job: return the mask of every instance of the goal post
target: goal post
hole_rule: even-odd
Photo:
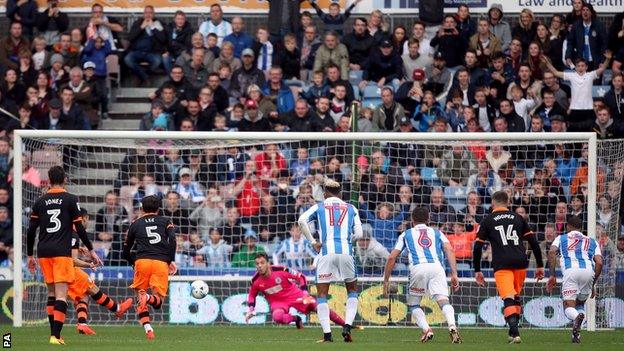
[[[71,184],[73,173],[95,178],[84,182],[84,187],[109,185],[108,180],[99,178],[106,168],[126,169],[122,161],[101,160],[97,162],[73,162],[88,154],[106,154],[107,150],[116,149],[121,153],[140,148],[151,148],[165,152],[170,149],[192,151],[212,148],[222,150],[234,145],[248,152],[256,152],[269,144],[278,144],[289,161],[297,158],[297,148],[305,143],[319,155],[310,155],[310,160],[323,159],[322,164],[329,163],[327,149],[340,142],[347,146],[340,149],[341,171],[346,183],[355,183],[355,178],[364,175],[360,167],[371,162],[367,175],[374,178],[372,153],[380,149],[392,151],[405,145],[412,145],[420,151],[436,147],[445,152],[450,151],[455,146],[471,154],[488,150],[494,145],[521,150],[537,145],[555,146],[561,144],[580,154],[579,145],[587,145],[586,202],[586,222],[588,235],[596,237],[596,206],[598,202],[598,170],[602,167],[624,166],[624,143],[620,141],[598,141],[595,133],[298,133],[242,132],[191,132],[95,131],[46,131],[16,130],[14,137],[14,179],[22,179],[24,165],[36,163],[34,153],[50,145],[55,147],[60,161],[68,173]],[[45,302],[35,303],[31,299],[43,299],[41,289],[26,294],[24,252],[25,225],[22,219],[33,198],[40,195],[40,189],[33,189],[19,181],[14,181],[14,274],[13,325],[17,327],[40,320],[34,309]],[[216,308],[225,312],[226,307],[220,305],[230,298],[229,292],[240,294],[249,277],[239,276],[229,268],[223,270],[223,275],[204,275],[202,269],[190,270],[188,274],[173,277],[172,283],[188,282],[197,278],[212,282],[217,290],[223,291],[223,295],[215,298]],[[469,318],[475,318],[477,326],[497,324],[483,322],[484,317],[475,310],[485,299],[495,297],[491,291],[484,292],[470,286],[459,292],[476,298],[456,310]],[[588,330],[610,327],[604,316],[597,318],[596,308],[605,309],[606,304],[590,299],[586,306]],[[478,169],[465,170],[451,163],[442,164],[445,166],[423,167],[434,172],[428,179],[439,186],[441,180],[436,177],[444,167],[473,176]],[[523,166],[532,173],[543,160],[529,159],[529,153],[521,151]],[[370,292],[378,287],[380,273],[362,278],[363,286]],[[374,191],[361,189],[359,177],[357,191],[352,189],[350,198],[358,200],[358,195],[372,196]],[[106,280],[110,279],[112,288],[122,290],[105,271],[99,276],[95,273],[96,281],[108,284]],[[409,183],[409,169],[396,171],[401,182]],[[552,213],[542,213],[538,225],[543,226]],[[109,323],[104,311],[96,319],[102,323]],[[535,284],[532,295],[545,296]],[[471,190],[464,184],[456,187],[458,192]],[[615,296],[613,286],[605,290],[609,297]],[[608,149],[601,154],[603,143],[612,143]],[[395,193],[391,194],[392,199],[399,198],[399,183]],[[471,276],[467,274],[461,279],[468,284]],[[441,191],[454,186],[442,184]],[[618,155],[603,154],[613,149]],[[392,167],[388,161],[379,168]],[[482,159],[474,156],[475,166]],[[222,321],[230,323],[231,319],[220,317]],[[479,143],[479,151],[474,151],[475,143]],[[465,201],[467,192],[458,197]],[[567,191],[563,196],[569,199],[571,194]],[[121,270],[114,274],[123,275],[126,271]],[[48,171],[39,164],[41,172]],[[162,321],[167,322],[168,316],[164,315]],[[608,233],[614,240],[616,234]]]

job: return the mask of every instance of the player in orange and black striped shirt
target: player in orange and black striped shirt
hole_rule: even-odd
[[[492,250],[492,264],[497,289],[504,302],[504,315],[509,327],[509,343],[521,343],[518,327],[521,311],[520,295],[526,275],[526,269],[529,262],[523,241],[527,241],[534,253],[537,265],[535,276],[539,282],[544,276],[544,271],[541,251],[535,236],[524,219],[507,208],[509,201],[508,195],[503,191],[498,191],[492,195],[492,213],[483,219],[480,225],[473,251],[473,264],[477,283],[481,286],[485,286],[485,281],[480,268],[482,250],[484,242],[489,240]]]
[[[81,222],[80,209],[77,197],[69,193],[64,189],[66,177],[64,170],[58,166],[53,166],[48,172],[51,185],[49,191],[38,199],[33,206],[27,236],[28,269],[34,274],[37,263],[33,257],[35,240],[39,228],[39,241],[37,247],[37,255],[48,291],[47,313],[51,329],[50,344],[64,344],[64,340],[60,336],[67,310],[67,302],[68,284],[74,281],[75,277],[74,265],[72,258],[72,233],[75,225],[77,235],[87,248],[95,266],[99,266],[103,263],[94,251],[85,229]]]
[[[145,330],[147,339],[150,340],[154,338],[154,332],[151,326],[147,305],[151,305],[155,309],[160,309],[168,288],[168,275],[176,274],[177,268],[174,261],[176,246],[176,229],[169,218],[157,215],[162,202],[159,196],[150,195],[143,198],[141,203],[144,214],[130,225],[123,249],[123,257],[134,265],[134,279],[131,287],[137,292],[138,300],[137,312],[139,319]],[[130,253],[136,241],[136,255]],[[149,287],[151,295],[145,292]]]

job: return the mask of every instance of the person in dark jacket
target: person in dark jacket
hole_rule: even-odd
[[[296,38],[294,34],[288,34],[284,36],[283,45],[279,46],[276,53],[274,53],[274,65],[281,67],[285,79],[300,79],[301,63],[300,59],[301,55],[300,51],[296,46]]]
[[[432,36],[437,31],[439,27],[442,23],[444,18],[444,0],[421,0],[418,4],[419,11],[418,12],[418,19],[424,23],[429,30],[427,33],[428,37]]]
[[[526,124],[523,118],[516,113],[512,101],[503,98],[500,102],[500,117],[502,117],[506,120],[509,132],[526,132]]]
[[[477,30],[477,23],[474,19],[470,17],[470,13],[469,8],[467,4],[460,4],[456,15],[457,21],[457,28],[461,36],[467,40],[475,34]]]
[[[243,119],[239,122],[238,126],[238,130],[242,132],[251,131],[262,131],[266,132],[271,131],[271,124],[267,118],[268,116],[265,117],[259,109],[257,104],[253,99],[248,99],[245,104],[245,113]]]
[[[149,64],[149,69],[152,73],[162,64],[163,60],[162,54],[164,53],[167,43],[167,39],[164,27],[160,21],[154,18],[154,7],[149,5],[144,8],[143,17],[136,20],[131,27],[128,39],[131,44],[125,57],[124,62],[139,79],[139,85],[142,85],[148,78],[148,73],[139,64],[146,60]]]
[[[344,13],[340,14],[340,5],[334,2],[330,3],[329,8],[329,13],[325,13],[320,7],[315,0],[308,0],[311,5],[316,11],[320,19],[324,24],[324,29],[327,31],[334,31],[338,33],[341,38],[344,32],[344,25],[350,16],[353,9],[361,0],[356,0],[346,9]]]
[[[314,117],[308,106],[307,101],[303,99],[300,99],[296,101],[294,109],[285,113],[280,113],[278,120],[274,124],[276,125],[274,129],[278,131],[301,132],[314,132],[313,125],[313,121]]]
[[[624,50],[624,11],[623,11],[614,17],[608,33],[608,48],[616,54],[619,50]]]
[[[249,48],[242,51],[241,62],[242,60],[242,67],[236,70],[232,73],[229,93],[231,97],[241,100],[243,104],[247,93],[247,90],[250,85],[264,86],[266,82],[264,73],[254,65],[255,56],[253,50]]]
[[[566,112],[564,108],[556,101],[554,93],[548,88],[542,91],[542,98],[543,102],[536,109],[534,113],[542,118],[544,130],[549,132],[551,129],[551,116],[557,115],[566,116]]]
[[[612,84],[612,88],[607,92],[603,98],[605,105],[610,109],[612,117],[616,120],[620,121],[624,121],[624,96],[623,77],[621,73],[618,73],[613,76],[611,84]]]
[[[516,26],[512,30],[512,37],[520,39],[523,54],[523,58],[526,58],[528,51],[528,47],[532,40],[533,41],[536,35],[537,27],[537,23],[534,18],[533,12],[530,9],[526,8],[521,11],[520,16],[520,20]]]
[[[382,41],[379,49],[375,50],[366,64],[366,69],[363,74],[363,78],[359,86],[362,88],[370,81],[375,83],[380,87],[390,84],[395,80],[400,80],[403,76],[403,65],[401,57],[395,52],[392,42],[386,39],[387,40]]]
[[[438,52],[442,53],[448,67],[455,67],[462,64],[465,52],[468,45],[468,40],[462,37],[456,27],[456,21],[454,15],[445,15],[443,26],[438,31],[434,38],[431,41],[431,46],[436,48]]]
[[[59,41],[61,32],[62,33],[68,30],[69,24],[69,18],[67,14],[61,11],[58,5],[58,0],[48,0],[48,7],[41,13],[39,13],[37,20],[37,28],[40,34],[45,38],[47,43],[51,44]]]
[[[365,64],[369,57],[372,51],[374,43],[374,39],[367,30],[367,20],[363,17],[357,17],[355,20],[352,32],[344,36],[342,40],[343,44],[347,47],[349,55],[349,65],[351,70],[361,70],[366,69]]]
[[[574,23],[567,39],[567,48],[565,56],[567,65],[570,66],[572,62],[579,58],[585,59],[588,64],[588,72],[598,68],[603,61],[603,53],[607,50],[608,44],[608,39],[606,29],[603,23],[596,18],[596,13],[591,4],[584,4],[581,11],[581,20]],[[585,46],[585,37],[588,36],[589,46]]]
[[[167,23],[165,30],[167,38],[167,48],[166,54],[163,55],[163,64],[167,73],[170,73],[174,63],[176,60],[186,49],[191,47],[191,38],[194,32],[194,29],[186,18],[186,14],[179,9],[175,14],[172,22]]]
[[[316,104],[315,110],[313,114],[312,127],[314,131],[321,132],[332,132],[335,128],[335,121],[331,116],[329,112],[330,106],[330,98],[326,96],[322,96],[317,99]]]
[[[31,39],[33,34],[33,30],[36,26],[38,18],[38,3],[34,0],[8,0],[6,3],[6,15],[10,20],[11,23],[18,22],[22,24],[23,31],[23,35],[29,39]]]

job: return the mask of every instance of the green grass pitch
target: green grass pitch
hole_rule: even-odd
[[[506,345],[506,329],[466,329],[460,331],[464,340],[462,345],[451,345],[446,329],[435,329],[436,336],[430,343],[422,345],[419,341],[420,330],[413,328],[370,328],[354,331],[354,344],[345,344],[341,338],[339,329],[333,329],[335,343],[331,344],[315,344],[321,335],[319,326],[308,326],[303,330],[297,330],[293,327],[221,326],[155,326],[156,340],[149,342],[144,338],[143,329],[138,325],[115,327],[93,326],[98,335],[92,336],[77,335],[75,326],[69,325],[64,328],[63,335],[67,343],[65,347],[48,345],[49,327],[31,327],[15,328],[4,324],[2,328],[3,333],[11,332],[12,349],[40,351],[64,349],[68,350],[109,351],[139,350],[144,351],[188,351],[193,350],[244,351],[267,350],[292,351],[317,350],[396,350],[400,351],[417,350],[476,350],[483,351],[506,350],[513,348],[525,350],[596,350],[603,351],[624,349],[624,330],[592,332],[583,332],[582,337],[583,345],[570,345],[570,332],[566,330],[521,330],[523,341],[522,345]]]

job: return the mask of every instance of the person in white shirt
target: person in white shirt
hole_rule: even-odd
[[[432,56],[428,55],[424,55],[420,53],[420,40],[411,38],[406,44],[408,48],[402,56],[403,63],[403,67],[405,74],[405,81],[413,81],[412,75],[411,73],[416,69],[420,69],[424,70],[428,66],[432,65],[433,61]]]
[[[555,238],[551,245],[548,257],[548,261],[550,269],[550,275],[547,285],[547,290],[550,294],[556,284],[556,260],[558,253],[560,257],[560,265],[563,272],[563,280],[561,289],[566,317],[573,321],[572,332],[572,343],[580,343],[580,331],[585,316],[584,305],[587,298],[595,296],[595,284],[602,271],[603,262],[600,247],[595,239],[589,237],[580,232],[583,226],[583,220],[575,215],[567,219],[567,232]]]
[[[217,35],[218,39],[217,46],[221,46],[224,37],[232,33],[232,27],[230,23],[222,19],[223,14],[222,7],[218,4],[214,4],[210,6],[210,20],[204,21],[200,26],[198,31],[202,34],[204,38],[205,46],[208,48],[207,42],[208,34],[213,33]]]
[[[412,34],[409,40],[404,43],[403,52],[408,52],[409,48],[409,43],[411,39],[417,39],[419,42],[419,54],[425,56],[432,58],[434,54],[434,50],[430,44],[430,40],[425,37],[426,32],[425,30],[426,24],[419,20],[414,22],[412,29]]]
[[[455,255],[448,239],[440,230],[429,227],[429,210],[425,207],[417,207],[412,213],[413,227],[408,229],[397,238],[396,244],[389,257],[384,270],[383,292],[386,297],[389,291],[389,280],[395,265],[396,260],[405,249],[409,259],[409,284],[407,296],[407,303],[411,311],[412,319],[423,330],[421,342],[427,342],[433,339],[433,332],[426,319],[425,314],[420,305],[425,293],[438,303],[447,322],[452,343],[461,343],[462,341],[456,326],[454,308],[449,302],[449,293],[444,265],[445,255],[448,260],[451,272],[451,284],[454,291],[459,290]]]
[[[593,121],[595,118],[595,113],[593,109],[593,102],[592,91],[594,82],[607,68],[612,57],[612,54],[609,50],[604,53],[605,59],[595,71],[587,72],[588,65],[586,60],[582,58],[576,59],[575,72],[565,72],[557,71],[549,61],[544,58],[542,60],[556,77],[569,81],[571,86],[571,94],[570,113],[568,117],[568,127],[570,131],[583,131],[582,125],[592,125],[587,121]]]

